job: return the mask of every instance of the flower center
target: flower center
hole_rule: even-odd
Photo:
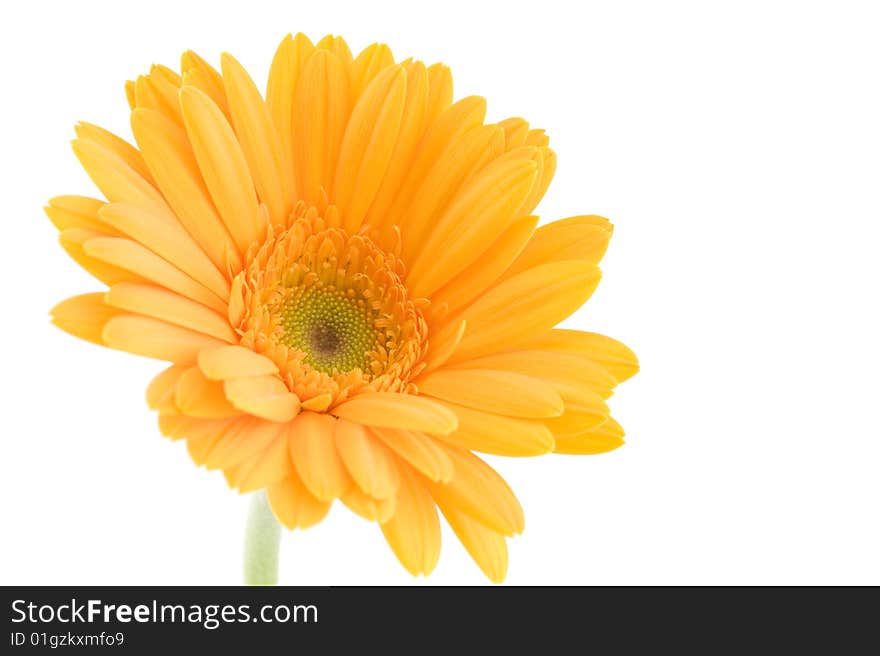
[[[318,283],[308,289],[298,288],[293,291],[281,310],[283,333],[281,341],[288,346],[300,350],[305,354],[304,362],[325,373],[346,372],[359,368],[363,371],[369,371],[371,352],[381,345],[382,331],[374,329],[376,318],[370,311],[365,301],[332,286],[328,286]]]
[[[238,327],[242,345],[269,356],[278,365],[282,379],[304,402],[315,399],[309,407],[322,411],[360,391],[415,391],[410,381],[419,373],[427,346],[427,326],[419,304],[410,299],[402,280],[404,267],[397,256],[380,248],[365,234],[350,235],[337,225],[335,208],[329,208],[324,219],[315,210],[300,203],[285,226],[273,226],[263,244],[250,250],[245,267],[235,280],[240,284],[243,309]]]

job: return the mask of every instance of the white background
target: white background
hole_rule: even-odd
[[[147,382],[162,364],[78,342],[48,324],[47,311],[57,300],[100,288],[64,255],[40,206],[54,194],[96,192],[67,146],[75,120],[87,120],[129,135],[123,83],[157,62],[176,65],[180,52],[191,47],[216,63],[221,50],[233,52],[262,83],[277,42],[289,31],[343,34],[355,51],[376,40],[388,42],[397,56],[449,63],[456,79],[456,97],[477,93],[488,97],[491,121],[518,114],[547,129],[560,158],[557,177],[540,209],[545,220],[581,213],[605,214],[617,225],[598,293],[567,325],[617,336],[638,352],[643,368],[611,401],[628,434],[627,446],[607,456],[491,460],[517,491],[527,513],[526,533],[512,541],[509,584],[880,584],[878,380],[878,235],[880,166],[879,20],[870,3],[685,2],[271,2],[4,3],[0,11],[2,166],[2,416],[0,582],[42,584],[237,584],[246,499],[228,490],[220,474],[196,470],[182,445],[162,439],[142,397]],[[337,506],[319,527],[284,536],[281,582],[294,584],[422,584],[399,567],[376,528]],[[484,578],[447,530],[441,560],[428,584],[483,584]]]

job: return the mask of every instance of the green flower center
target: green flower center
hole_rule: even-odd
[[[317,284],[287,299],[281,311],[282,342],[287,346],[298,349],[305,354],[304,362],[316,369],[329,374],[360,369],[365,372],[370,372],[371,354],[380,344],[381,331],[375,329],[374,320],[363,299],[352,293],[347,294],[331,285]]]

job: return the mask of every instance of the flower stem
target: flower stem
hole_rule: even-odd
[[[276,585],[278,580],[278,556],[281,534],[281,528],[269,507],[265,492],[260,491],[253,494],[246,524],[246,528],[244,552],[244,583],[250,585]]]

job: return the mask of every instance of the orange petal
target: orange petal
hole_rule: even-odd
[[[624,444],[624,430],[614,419],[610,418],[596,428],[579,434],[561,437],[557,439],[555,451],[560,453],[580,455],[604,453],[616,449]]]
[[[457,414],[459,421],[459,429],[452,434],[437,437],[448,443],[463,448],[491,454],[519,457],[541,455],[552,451],[554,446],[553,434],[544,423],[536,420],[522,419],[484,412],[443,401],[441,403]]]
[[[474,368],[470,369],[442,369],[420,377],[416,381],[420,392],[443,400],[486,412],[515,417],[540,418],[559,416],[564,410],[563,401],[553,389],[539,379],[517,373]]]
[[[270,487],[295,474],[294,468],[289,456],[289,431],[286,426],[278,425],[278,432],[272,442],[262,451],[254,456],[244,464],[243,471],[238,480],[237,488],[243,493]]]
[[[289,34],[284,38],[276,51],[270,68],[266,96],[266,103],[277,130],[283,151],[292,155],[293,151],[293,107],[294,97],[300,75],[306,60],[316,48],[304,34],[299,33],[294,37]]]
[[[393,457],[383,445],[369,434],[364,426],[340,418],[336,423],[334,436],[338,453],[355,483],[368,496],[374,499],[386,499],[394,495],[399,485],[398,469]]]
[[[91,179],[110,202],[129,202],[147,207],[155,206],[166,211],[168,207],[161,193],[118,154],[105,145],[88,139],[79,139],[72,142],[74,152]]]
[[[581,261],[562,261],[531,268],[495,286],[462,312],[461,317],[468,321],[468,329],[450,362],[501,350],[504,346],[522,341],[551,328],[586,302],[598,284],[600,275],[595,265]],[[517,321],[498,321],[498,316],[515,316]],[[444,331],[453,329],[445,326]]]
[[[196,365],[181,373],[176,386],[174,399],[175,405],[181,413],[190,416],[209,419],[232,417],[242,415],[241,411],[237,409],[227,400],[221,383],[207,380]]]
[[[300,405],[298,397],[290,392],[278,376],[274,375],[260,375],[225,380],[223,384],[226,396],[235,407],[252,415],[274,422],[287,422],[294,418],[299,411]]]
[[[504,535],[494,531],[451,506],[440,506],[444,516],[452,529],[473,559],[488,578],[495,583],[501,583],[506,576],[508,565],[508,552]]]
[[[260,201],[268,207],[272,223],[280,223],[286,220],[293,206],[294,176],[290,153],[283,151],[279,136],[268,109],[253,81],[240,63],[227,53],[223,53],[221,60],[223,80],[236,133],[248,164]]]
[[[226,278],[207,256],[201,248],[170,213],[161,213],[157,210],[124,203],[110,203],[100,209],[99,217],[110,226],[139,242],[210,290],[222,300],[228,297],[230,287]]]
[[[140,152],[133,146],[123,139],[112,133],[98,126],[85,122],[80,122],[75,127],[76,134],[80,139],[89,140],[103,145],[120,157],[129,166],[148,182],[152,182],[152,178]]]
[[[435,402],[414,395],[385,392],[360,394],[334,408],[333,412],[338,416],[363,425],[413,430],[436,434],[448,434],[455,430],[458,424],[455,414]]]
[[[489,465],[468,451],[445,445],[447,453],[453,461],[455,472],[453,480],[449,484],[435,483],[428,483],[432,496],[445,507],[452,507],[465,513],[494,530],[509,536],[523,531],[524,519],[522,508],[507,483]]]
[[[208,190],[222,219],[242,254],[246,253],[251,244],[262,240],[265,236],[267,226],[260,223],[258,207],[259,203],[246,159],[235,133],[221,110],[206,94],[193,87],[186,86],[180,90],[180,100],[185,126],[198,164]]]
[[[300,75],[293,105],[293,139],[295,176],[302,199],[311,204],[319,205],[330,186],[334,175],[340,147],[351,108],[349,82],[342,63],[338,57],[327,50],[319,49],[308,57]]]
[[[357,485],[350,487],[340,499],[351,511],[369,521],[374,521],[380,524],[387,522],[393,515],[396,509],[396,497],[392,496],[382,499],[373,498],[364,493]]]
[[[511,371],[542,380],[557,391],[564,400],[600,411],[608,410],[602,400],[609,397],[617,381],[608,371],[593,361],[576,353],[561,351],[523,350],[513,350],[507,352],[491,354],[451,365],[457,368],[481,368]]]
[[[221,312],[225,310],[225,304],[218,296],[183,272],[139,243],[128,239],[109,237],[99,237],[88,240],[82,247],[86,255],[117,267],[128,270],[140,277]]]
[[[428,574],[433,571],[439,557],[441,537],[439,520],[435,504],[431,496],[415,475],[404,468],[401,472],[401,478],[394,515],[380,527],[386,540],[401,564],[413,575]]]
[[[611,373],[619,383],[628,379],[639,371],[638,359],[631,349],[615,339],[599,334],[566,329],[554,329],[534,337],[523,344],[523,348],[548,350],[575,353],[583,356],[599,364]]]
[[[338,453],[334,438],[335,418],[330,415],[307,411],[300,414],[290,426],[290,455],[297,472],[305,485],[315,497],[328,502],[343,495],[350,486],[352,482]]]
[[[454,467],[452,461],[443,449],[437,445],[433,439],[421,433],[409,431],[390,429],[373,429],[373,434],[405,461],[430,480],[438,482],[449,482],[454,474]]]
[[[108,306],[104,302],[104,294],[99,292],[80,295],[69,298],[57,304],[50,312],[53,324],[72,335],[99,345],[104,345],[102,332],[106,324],[112,319],[122,314],[119,310]]]
[[[320,522],[328,514],[332,502],[320,500],[310,493],[296,474],[292,474],[283,480],[267,488],[267,495],[270,507],[280,522],[289,529],[307,528]]]
[[[221,271],[226,271],[227,259],[232,259],[237,270],[242,266],[234,242],[218,214],[202,179],[197,162],[184,129],[160,113],[150,109],[135,109],[131,116],[132,131],[155,180],[182,225]]]
[[[209,379],[221,381],[233,378],[243,378],[278,374],[278,367],[268,358],[242,346],[230,345],[203,351],[199,354],[198,363],[202,371]]]
[[[479,172],[464,184],[448,208],[438,220],[429,237],[413,260],[407,279],[414,297],[428,296],[457,275],[466,266],[475,261],[488,245],[486,235],[496,235],[503,231],[516,216],[515,212],[530,191],[537,175],[537,166],[531,159],[519,158],[508,159],[499,158]]]
[[[109,347],[148,357],[182,364],[195,362],[199,351],[209,348],[215,348],[225,343],[215,338],[152,318],[133,315],[120,315],[109,320],[105,325],[102,332],[103,342]]]
[[[345,229],[352,234],[356,233],[379,188],[391,159],[401,123],[406,95],[406,73],[402,66],[387,67],[370,84],[353,108],[341,145],[330,198],[342,214]]]
[[[476,261],[461,272],[432,295],[432,303],[437,304],[446,303],[450,313],[454,313],[469,304],[492,284],[497,281],[525,246],[533,232],[538,220],[536,216],[525,216],[513,221],[496,240],[487,245],[487,249]]]
[[[107,292],[105,299],[106,304],[123,310],[156,318],[209,335],[230,343],[237,341],[237,336],[232,330],[225,317],[199,303],[157,286],[131,283],[118,283]]]
[[[172,365],[165,369],[152,380],[149,385],[146,392],[146,398],[148,406],[152,409],[161,412],[178,412],[174,402],[175,390],[180,376],[190,368],[186,365]]]
[[[106,223],[99,217],[98,212],[104,205],[103,201],[82,196],[70,195],[64,195],[50,199],[48,206],[44,207],[44,211],[58,230],[62,231],[73,228],[83,228],[87,230],[106,234],[110,236],[121,236],[119,232],[114,228]]]
[[[505,274],[505,279],[536,265],[567,259],[587,261],[597,265],[606,251],[612,234],[611,223],[601,217],[589,216],[578,216],[552,222],[537,229],[523,251]]]

